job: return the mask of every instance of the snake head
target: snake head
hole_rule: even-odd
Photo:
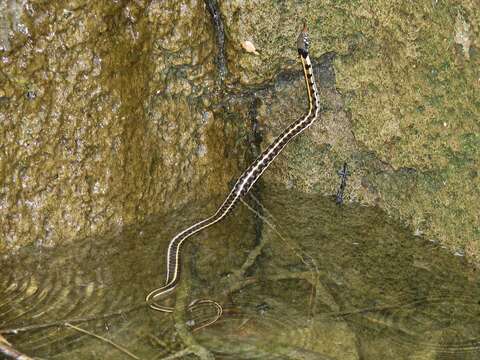
[[[297,39],[297,47],[299,55],[305,58],[308,56],[309,39],[308,38],[307,27],[305,23],[304,24],[303,29],[300,33]]]

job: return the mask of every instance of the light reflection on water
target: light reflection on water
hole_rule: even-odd
[[[254,214],[242,205],[229,218],[193,239],[184,253],[185,273],[182,281],[188,281],[190,291],[188,298],[208,297],[223,302],[225,314],[215,325],[191,334],[198,344],[219,359],[475,359],[480,357],[480,277],[458,258],[427,242],[413,236],[378,210],[355,205],[337,206],[332,199],[271,188],[262,199],[264,221],[261,227],[254,220]],[[185,354],[181,358],[197,358],[185,352],[185,338],[177,334],[174,316],[152,311],[143,304],[148,291],[162,284],[164,273],[164,254],[168,240],[185,226],[198,219],[197,210],[204,215],[208,204],[190,204],[184,208],[166,216],[103,238],[89,239],[55,249],[30,249],[0,262],[0,329],[12,329],[55,322],[55,326],[25,329],[16,334],[11,331],[2,333],[17,349],[38,358],[115,359],[131,357],[106,342],[62,325],[66,321],[115,342],[142,359],[160,359],[177,354]],[[264,246],[243,273],[237,272],[257,244]],[[188,322],[197,321],[208,313],[186,313]]]

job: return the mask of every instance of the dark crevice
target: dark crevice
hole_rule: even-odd
[[[226,89],[223,93],[224,97],[241,98],[255,96],[254,94],[261,91],[268,91],[291,84],[297,80],[303,78],[303,73],[301,69],[285,69],[277,73],[277,75],[267,82],[251,86],[246,86],[239,88]],[[329,52],[324,54],[317,59],[312,59],[314,76],[319,89],[334,90],[336,85],[336,76],[333,62],[337,54],[333,52]]]
[[[333,64],[334,59],[335,61],[336,53],[332,52],[328,52],[320,56],[320,57],[316,66],[314,66],[314,71],[317,82],[319,86],[325,89],[334,89],[336,85],[336,77],[335,70]]]
[[[258,114],[257,110],[261,103],[261,99],[254,97],[249,109],[248,116],[250,120],[251,130],[249,138],[250,158],[248,159],[250,163],[252,162],[261,154],[262,150],[261,146],[263,141],[263,135],[258,122]],[[260,178],[251,190],[251,195],[256,198],[257,201],[251,201],[250,205],[255,211],[254,225],[255,229],[255,245],[259,245],[261,243],[263,234],[263,208],[261,204],[263,185],[262,179]]]
[[[219,7],[217,0],[204,0],[206,6],[211,16],[214,29],[214,32],[216,36],[216,44],[217,50],[216,61],[219,71],[222,82],[226,76],[228,72],[226,56],[225,47],[225,36],[224,27]]]
[[[263,135],[260,128],[257,117],[258,116],[257,109],[261,105],[261,101],[258,97],[254,97],[249,110],[249,116],[251,127],[252,132],[251,133],[250,145],[251,147],[252,153],[255,158],[260,155],[261,151],[261,145],[263,141]]]
[[[338,173],[340,177],[340,184],[336,194],[336,203],[339,205],[343,204],[344,197],[344,193],[347,183],[347,178],[350,174],[347,168],[347,164],[345,161],[342,168]]]
[[[318,87],[321,88],[330,90],[335,88],[336,84],[336,76],[333,63],[336,56],[336,52],[330,52],[323,54],[317,59],[312,58],[314,76]],[[293,69],[291,70],[284,70],[280,72],[269,82],[261,86],[259,90],[266,90],[277,87],[280,85],[287,83],[291,83],[300,77],[303,78],[303,74],[301,69]]]

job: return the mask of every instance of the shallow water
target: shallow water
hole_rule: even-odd
[[[212,326],[194,332],[182,331],[212,315],[210,309],[200,309],[177,316],[156,312],[146,307],[143,301],[146,293],[163,283],[166,243],[175,232],[197,220],[212,204],[191,204],[168,215],[108,235],[53,249],[29,248],[15,256],[0,261],[0,333],[19,350],[34,357],[53,359],[128,359],[132,357],[103,340],[92,336],[93,333],[120,345],[140,359],[199,358],[187,352],[195,349],[206,358],[211,355],[218,359],[478,359],[480,354],[480,275],[464,264],[463,258],[453,256],[438,246],[413,236],[378,210],[354,205],[337,206],[333,199],[270,188],[258,203],[251,197],[246,200],[263,218],[258,219],[243,203],[225,220],[191,240],[184,251],[184,274],[177,302],[185,304],[196,298],[207,297],[221,302],[224,308],[224,316]],[[250,254],[251,261],[242,274],[239,269]],[[251,254],[256,245],[262,248],[257,257]],[[79,328],[66,327],[65,321]]]

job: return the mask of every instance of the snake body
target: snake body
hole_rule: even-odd
[[[233,208],[240,198],[247,194],[258,179],[289,142],[305,130],[318,118],[320,109],[318,92],[313,73],[312,64],[308,53],[309,41],[305,26],[297,38],[297,48],[302,65],[306,83],[309,102],[309,110],[307,115],[294,122],[287,128],[265,149],[239,178],[224,201],[215,213],[211,216],[194,224],[177,234],[169,243],[167,254],[167,268],[165,285],[150,292],[146,298],[147,304],[153,309],[165,312],[172,312],[173,308],[164,306],[154,301],[158,298],[163,297],[174,291],[180,279],[180,257],[182,245],[186,239],[223,219]],[[221,306],[212,301],[219,307],[221,315]]]

